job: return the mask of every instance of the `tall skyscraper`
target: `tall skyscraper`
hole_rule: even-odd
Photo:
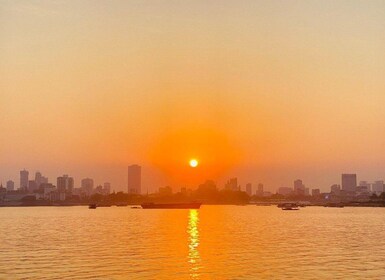
[[[341,186],[343,191],[351,192],[355,192],[356,191],[357,183],[357,179],[356,174],[342,174],[341,180],[342,178],[342,182]]]
[[[235,178],[231,178],[225,185],[225,189],[235,191],[239,190],[238,189],[238,182],[236,176]]]
[[[93,191],[94,185],[94,180],[90,178],[86,178],[81,180],[81,187],[83,190],[87,195],[91,195]]]
[[[13,191],[14,189],[14,182],[11,180],[10,180],[6,182],[6,187],[7,191]]]
[[[28,190],[31,194],[32,193],[38,189],[38,188],[35,181],[33,180],[29,180],[28,185]]]
[[[257,187],[256,195],[259,196],[263,196],[264,191],[264,187],[262,183],[259,183]]]
[[[305,187],[302,181],[303,180],[298,179],[294,181],[294,190],[295,194],[300,195],[305,195]]]
[[[60,193],[71,192],[72,192],[74,186],[74,182],[73,178],[68,176],[69,175],[63,175],[62,177],[58,177],[57,180],[57,188]]]
[[[246,193],[250,196],[252,196],[252,185],[253,184],[249,183],[247,184],[246,185]]]
[[[35,183],[38,188],[40,186],[42,182],[41,183],[42,175],[41,173],[37,171],[35,174]]]
[[[28,189],[29,173],[28,171],[24,169],[25,170],[20,171],[20,189],[26,191]]]
[[[141,166],[137,165],[130,165],[132,166],[128,166],[128,193],[140,194],[141,192]]]

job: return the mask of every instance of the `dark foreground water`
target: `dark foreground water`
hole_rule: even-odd
[[[283,211],[273,206],[202,206],[201,210],[145,210],[122,207],[99,208],[91,211],[86,207],[54,207],[0,208],[0,279],[366,279],[385,279],[385,208],[335,208],[309,207],[296,211]]]

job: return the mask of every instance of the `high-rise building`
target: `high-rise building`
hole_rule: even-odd
[[[376,194],[380,194],[385,191],[384,188],[384,181],[375,181],[372,185],[372,191],[376,193]]]
[[[305,195],[305,187],[302,181],[303,180],[298,179],[294,181],[294,191],[296,195]]]
[[[250,196],[252,196],[252,185],[253,184],[249,183],[247,184],[246,185],[246,193]]]
[[[60,177],[57,177],[57,188],[59,192],[59,193],[72,192],[72,191],[74,187],[74,182],[73,178],[68,176],[69,175],[64,175]]]
[[[331,193],[335,194],[336,195],[340,195],[341,188],[340,185],[334,184],[331,186]]]
[[[110,194],[111,190],[111,184],[109,182],[105,182],[103,188],[104,195],[105,194]]]
[[[40,172],[36,172],[35,175],[35,182],[37,187],[38,187],[40,186],[42,182],[41,183],[42,175]]]
[[[141,194],[141,166],[137,165],[131,165],[129,166],[128,167],[128,193],[139,194]]]
[[[29,180],[28,185],[28,191],[32,193],[33,192],[38,189],[38,188],[35,181],[33,180]]]
[[[7,191],[13,191],[14,189],[14,182],[11,180],[10,180],[6,182],[6,187]]]
[[[94,180],[90,178],[86,178],[81,180],[81,187],[83,190],[87,195],[91,195],[93,191],[94,185]]]
[[[238,184],[236,176],[235,178],[231,178],[225,185],[225,189],[235,191],[239,190],[238,189]]]
[[[320,196],[320,189],[312,189],[312,195],[313,197]]]
[[[25,170],[20,171],[20,189],[25,191],[28,190],[29,173],[28,171],[24,169]]]
[[[259,196],[263,196],[264,189],[264,185],[261,183],[259,183],[257,187],[256,195]]]
[[[341,183],[342,189],[343,191],[350,192],[354,192],[356,191],[357,183],[357,179],[356,174],[342,174],[341,180],[342,178],[342,185]]]

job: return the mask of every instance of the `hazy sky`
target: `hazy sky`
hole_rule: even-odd
[[[96,183],[111,182],[114,189],[126,189],[126,165],[136,163],[143,166],[143,188],[155,189],[168,183],[177,188],[184,184],[189,186],[210,178],[222,185],[223,181],[237,175],[241,184],[263,182],[271,191],[281,186],[291,186],[294,179],[302,178],[307,187],[327,190],[331,184],[340,182],[341,172],[357,172],[359,180],[385,179],[385,1],[143,1],[0,1],[0,180],[14,179],[19,187],[19,169],[26,168],[31,172],[40,171],[56,184],[56,176],[67,174],[74,176],[76,187],[84,177],[94,178]],[[193,157],[200,160],[199,168],[188,168],[188,160]]]

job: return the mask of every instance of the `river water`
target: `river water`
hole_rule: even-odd
[[[307,207],[297,211],[283,211],[274,206],[209,206],[203,205],[200,210],[147,210],[122,207],[98,208],[92,211],[86,207],[28,207],[0,208],[0,279],[385,279],[385,208],[339,208]]]

